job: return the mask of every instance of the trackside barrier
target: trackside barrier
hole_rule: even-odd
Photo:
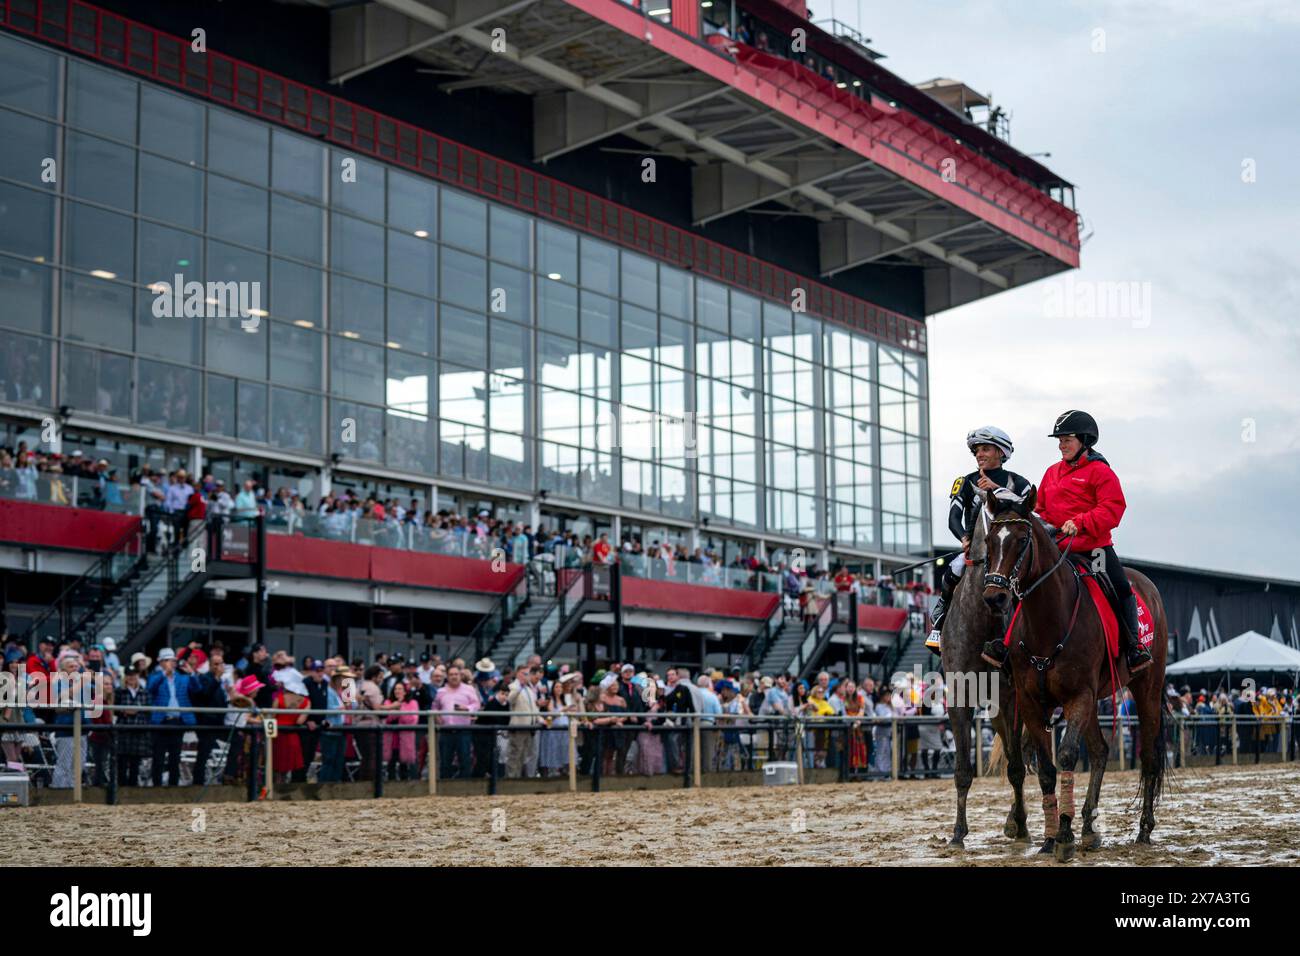
[[[274,799],[277,782],[290,789],[330,783],[366,783],[373,797],[383,797],[386,784],[424,783],[423,793],[467,792],[452,781],[475,780],[492,796],[504,781],[556,781],[545,789],[577,791],[583,781],[595,792],[622,777],[647,786],[651,780],[679,778],[681,787],[728,785],[725,775],[760,771],[767,763],[794,760],[800,784],[950,776],[955,768],[956,748],[946,730],[945,716],[806,716],[631,713],[604,711],[566,713],[567,725],[538,723],[515,726],[475,721],[467,725],[447,724],[445,718],[466,719],[464,711],[402,711],[403,725],[385,723],[382,711],[130,707],[104,705],[103,712],[189,712],[199,720],[238,714],[239,724],[88,723],[82,706],[56,722],[0,723],[8,752],[17,744],[33,755],[22,763],[38,788],[71,790],[72,803],[85,802],[84,780],[89,770],[106,803],[118,803],[128,767],[138,788],[143,759],[160,759],[156,735],[171,734],[170,747],[180,748],[180,738],[193,732],[198,744],[193,760],[179,759],[164,769],[172,787],[171,769],[193,766],[191,788],[206,790],[222,781],[241,784],[247,800]],[[1293,715],[1179,715],[1168,719],[1164,758],[1175,767],[1295,762],[1297,746]],[[1142,745],[1136,716],[1101,717],[1112,770],[1137,768]],[[305,765],[298,781],[282,779],[291,768],[276,768],[276,740],[307,737],[312,756],[321,755],[315,781],[308,783]],[[976,718],[972,759],[978,776],[987,773],[993,725],[983,714]],[[140,757],[128,764],[122,735],[144,735],[157,757]],[[548,761],[537,775],[540,734],[554,734]],[[278,714],[306,718],[318,725],[276,723]],[[330,719],[359,717],[380,723],[331,725]],[[1053,752],[1065,729],[1059,723],[1050,728]],[[491,717],[503,721],[522,716],[500,710]],[[1086,747],[1081,747],[1080,771],[1089,769]],[[414,747],[403,747],[403,739],[415,735]],[[87,737],[94,743],[87,762]]]

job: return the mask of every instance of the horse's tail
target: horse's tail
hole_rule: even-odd
[[[1004,776],[1006,772],[1006,755],[1001,736],[995,734],[994,741],[990,753],[986,774]]]
[[[1172,759],[1169,755],[1170,736],[1169,731],[1169,719],[1172,715],[1172,708],[1167,699],[1162,699],[1159,714],[1160,722],[1154,745],[1158,748],[1158,758],[1155,762],[1154,772],[1149,778],[1142,774],[1134,801],[1144,799],[1150,789],[1153,810],[1158,805],[1165,790],[1171,782],[1173,774]]]

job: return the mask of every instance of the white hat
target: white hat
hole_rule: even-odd
[[[602,679],[599,686],[603,690],[616,684],[618,679],[614,674],[610,673],[605,675]]]
[[[174,660],[176,657],[175,651],[171,648],[164,648],[159,651],[157,660],[160,662],[168,660]]]
[[[115,652],[116,650],[116,641],[111,637],[105,637],[102,643],[103,647],[106,651]]]

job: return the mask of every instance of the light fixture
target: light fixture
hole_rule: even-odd
[[[389,349],[401,349],[402,347],[400,343],[393,341],[389,341],[385,343]]]
[[[855,87],[862,87],[862,81],[855,79],[851,84]]]
[[[99,269],[93,270],[89,273],[93,276],[104,279],[117,279],[117,274],[110,271]]]
[[[359,339],[360,337],[359,333],[353,332],[355,331],[346,330],[341,333],[343,337],[351,339]]]
[[[44,263],[46,257],[42,256],[36,256],[33,261],[37,263]]]
[[[295,320],[293,325],[303,328],[309,329],[314,328],[314,323],[310,321],[306,320]]]
[[[258,309],[248,309],[247,311],[250,316],[266,317],[270,314],[266,310]]]
[[[671,8],[661,8],[659,9],[649,11],[649,15],[653,17],[665,16],[671,13]]]
[[[562,275],[557,272],[552,272],[547,274],[547,278],[553,280],[558,280],[562,279]]]
[[[420,229],[415,231],[414,234],[415,237],[423,239],[428,238],[429,234],[427,230]]]
[[[836,82],[836,88],[843,89],[847,87],[847,83],[843,81]]]
[[[186,259],[178,259],[176,262],[177,266],[184,267],[188,267],[190,264],[190,260]]]
[[[169,290],[168,284],[160,281],[157,281],[148,287],[151,292],[157,295],[163,294]]]

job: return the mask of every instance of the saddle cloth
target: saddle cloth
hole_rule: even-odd
[[[1111,657],[1118,657],[1118,639],[1120,626],[1110,599],[1096,579],[1091,576],[1084,576],[1084,583],[1102,622],[1108,650]],[[1137,599],[1139,634],[1139,641],[1142,646],[1149,649],[1154,637],[1154,628],[1151,616],[1140,593],[1134,590]]]

